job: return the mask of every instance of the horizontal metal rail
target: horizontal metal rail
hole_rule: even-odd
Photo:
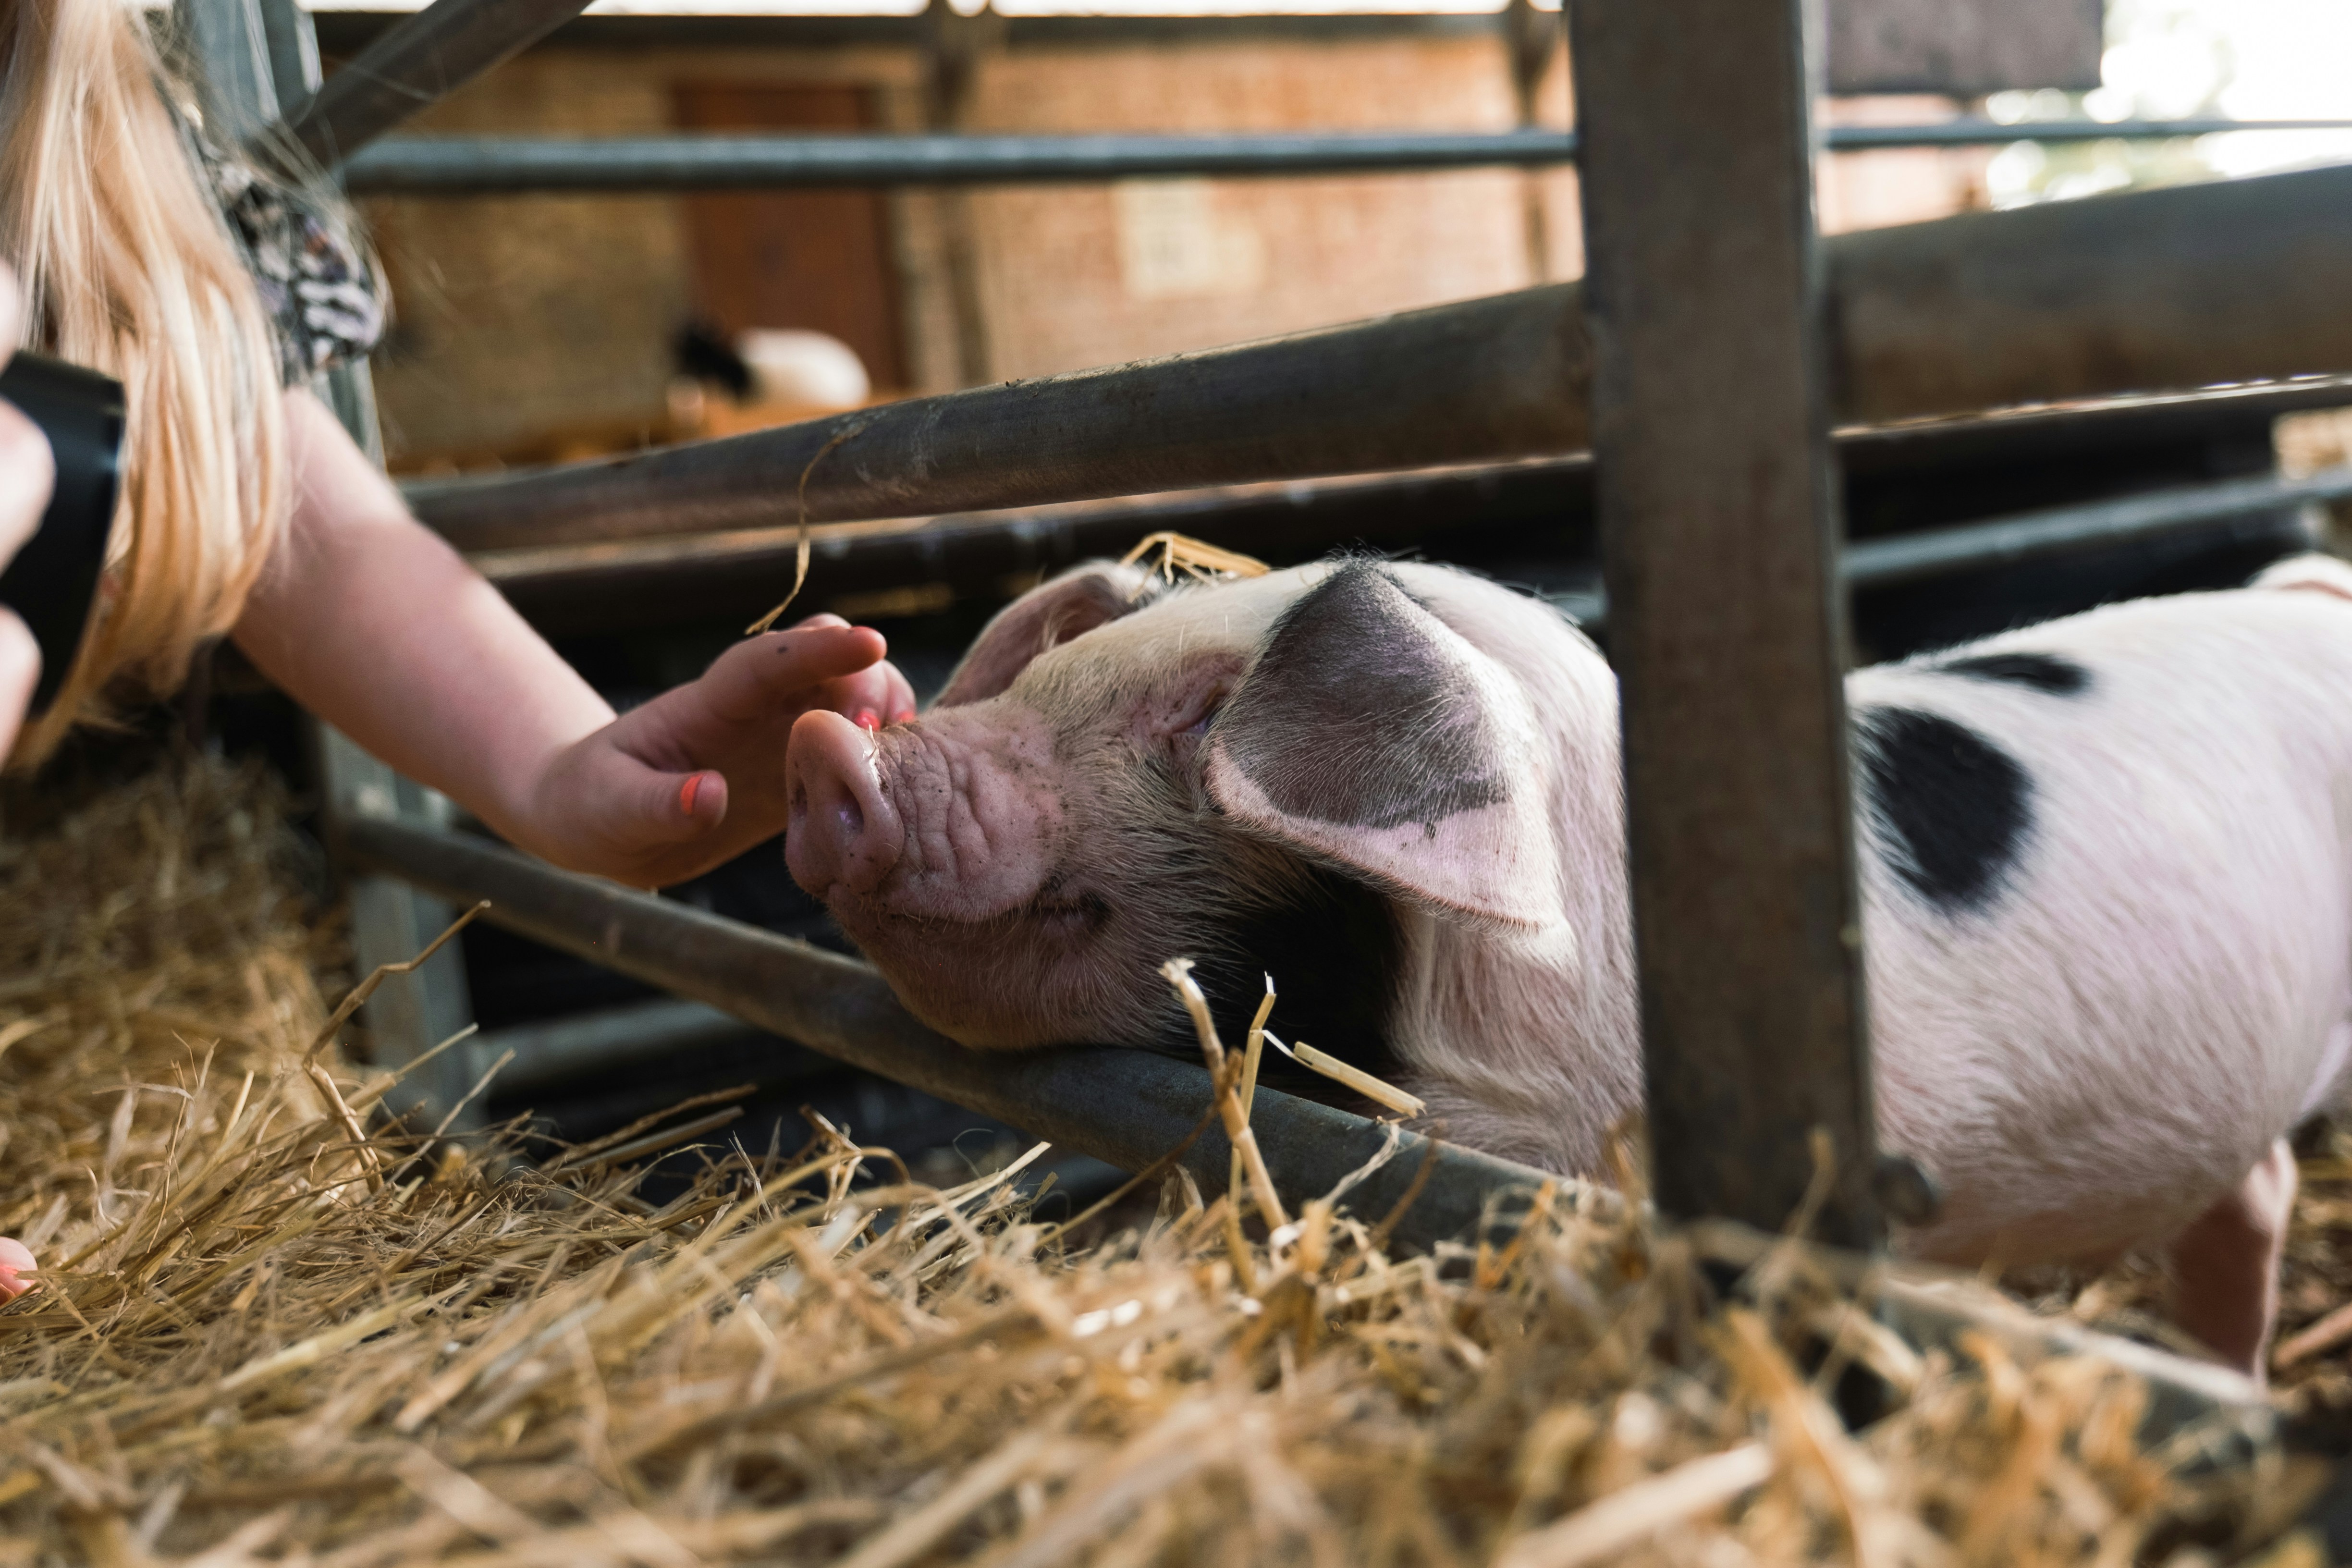
[[[908,614],[936,606],[934,585],[948,585],[955,598],[984,597],[1093,557],[1122,553],[1147,532],[1169,529],[1276,561],[1301,559],[1344,543],[1387,550],[1423,547],[1443,534],[1449,553],[1484,535],[1591,517],[1591,463],[1580,457],[1211,489],[1136,499],[818,528],[813,532],[813,582],[824,595],[893,593]],[[473,563],[531,623],[551,635],[617,630],[657,620],[749,618],[769,606],[793,569],[798,530],[786,528],[479,552]],[[1963,466],[2083,458],[2172,442],[2210,441],[2217,431],[2252,432],[2283,412],[2352,405],[2352,380],[2330,378],[1967,419],[1840,431],[1832,443],[1850,486]],[[2184,526],[2210,516],[2190,492],[2165,490],[2192,509]],[[854,612],[866,618],[895,613],[880,604]],[[1990,553],[1954,569],[1994,563]],[[1965,542],[1976,522],[1953,529]]]
[[[600,1074],[641,1067],[677,1052],[758,1036],[758,1031],[733,1016],[703,1004],[662,997],[482,1033],[466,1043],[468,1083],[510,1051],[514,1054],[499,1074],[496,1089],[500,1096],[531,1093]]]
[[[1839,152],[1994,145],[2018,142],[2057,143],[2195,139],[2213,134],[2352,130],[2352,121],[2327,118],[2244,120],[2206,117],[2105,121],[2081,119],[2010,121],[1973,117],[1907,125],[1832,125],[1821,132],[1830,151]]]
[[[1590,465],[1580,458],[1352,479],[1202,490],[1157,498],[816,529],[812,539],[812,593],[826,596],[883,593],[918,612],[934,584],[951,584],[955,598],[1009,594],[1032,575],[1052,574],[1087,559],[1123,553],[1148,532],[1172,530],[1276,561],[1310,556],[1345,542],[1382,549],[1407,549],[1442,528],[1453,541],[1498,517],[1567,516],[1590,509]],[[471,562],[528,620],[549,635],[614,630],[656,619],[751,617],[772,605],[795,568],[798,530],[780,529],[481,552]],[[862,619],[892,613],[877,606],[856,611]]]
[[[649,191],[750,187],[1063,183],[1160,176],[1268,176],[1563,164],[1574,160],[1574,137],[1562,131],[1507,131],[1479,133],[1038,136],[928,134],[800,135],[689,134],[616,138],[406,137],[378,143],[348,164],[349,189],[362,195],[484,195],[522,192]]]
[[[1578,156],[1573,132],[1531,129],[1486,132],[1377,132],[1190,135],[790,135],[680,134],[625,137],[407,136],[382,142],[348,160],[347,188],[360,195],[442,195],[911,184],[1038,184],[1173,176],[1263,177],[1562,165]],[[2352,129],[2347,121],[1997,121],[1965,120],[1920,125],[1832,127],[1823,135],[1831,152],[2194,137],[2221,132]]]
[[[1132,1173],[1175,1150],[1209,1109],[1209,1076],[1201,1065],[1148,1052],[1101,1047],[1021,1053],[971,1052],[908,1015],[871,966],[676,902],[557,870],[479,838],[398,818],[364,818],[346,824],[341,849],[349,860],[456,900],[491,900],[485,918],[531,939],[698,1002],[826,1054]],[[1396,1154],[1349,1194],[1351,1210],[1378,1220],[1407,1194],[1425,1160],[1431,1166],[1423,1189],[1393,1234],[1406,1246],[1423,1248],[1471,1233],[1490,1200],[1548,1180],[1540,1172],[1405,1132]],[[1386,1135],[1374,1121],[1260,1086],[1251,1116],[1277,1188],[1295,1198],[1319,1196],[1381,1152]],[[1230,1143],[1213,1119],[1181,1159],[1206,1193],[1223,1191],[1230,1171]]]
[[[304,104],[289,115],[282,132],[320,168],[332,169],[385,132],[535,42],[586,8],[589,0],[438,0],[390,28],[331,77]]]
[[[2161,538],[2200,528],[2269,515],[2315,503],[2352,499],[2352,466],[2298,479],[2257,479],[2221,481],[2101,501],[2032,511],[1970,524],[1849,543],[1841,553],[1838,569],[1847,590],[1863,592],[1900,586],[1956,574],[2025,564]],[[1587,630],[1598,633],[1608,624],[1608,597],[1598,584],[1545,595],[1547,601]],[[2298,542],[2315,547],[2318,538],[2306,534]]]
[[[2352,497],[2352,466],[2294,479],[2261,479],[2228,480],[2075,506],[2042,510],[1971,525],[1852,543],[1843,552],[1841,567],[1848,585],[1857,589],[1889,587],[1957,572],[2016,564],[2156,537],[2183,529]]]
[[[1575,287],[1557,286],[1246,345],[898,403],[817,421],[484,483],[411,487],[410,500],[421,518],[466,551],[694,532],[793,521],[802,495],[812,521],[902,516],[1162,491],[1195,486],[1572,451],[1583,446],[1583,423],[1561,391],[1588,382]]]
[[[702,532],[796,521],[860,520],[1004,508],[1226,484],[1563,455],[1588,447],[1591,369],[1580,287],[1564,283],[1234,346],[888,405],[809,423],[487,481],[412,489],[417,514],[468,551]],[[2352,166],[2134,193],[1839,236],[1826,242],[1838,417],[1869,424],[2026,404],[2336,372],[2352,363],[2352,313],[2341,309],[2339,278],[2352,272]]]

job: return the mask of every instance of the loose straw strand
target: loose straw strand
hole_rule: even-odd
[[[824,458],[866,428],[872,422],[871,416],[853,419],[820,447],[802,470],[796,488],[797,530],[794,582],[784,600],[746,629],[746,637],[760,636],[771,630],[797,597],[807,579],[812,561],[812,535],[805,492],[814,470]]]
[[[1160,969],[1192,1017],[1214,1082],[1217,1100],[1232,1144],[1240,1154],[1258,1208],[1269,1226],[1277,1229],[1289,1223],[1238,1093],[1237,1075],[1230,1072],[1228,1056],[1218,1037],[1204,995],[1192,975],[1192,960],[1172,958]]]
[[[352,989],[316,1036],[304,1058],[306,1064],[314,1060],[332,1039],[338,1030],[355,1014],[388,976],[411,973],[433,957],[441,948],[491,907],[491,900],[481,900],[458,917],[412,960],[380,965]]]

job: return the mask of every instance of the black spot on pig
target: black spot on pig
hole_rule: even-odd
[[[1905,708],[1874,708],[1855,713],[1856,753],[1863,782],[1862,810],[1877,827],[1890,865],[1906,882],[1936,907],[1954,911],[1979,908],[1989,902],[2016,858],[2030,825],[2031,781],[2020,763],[1974,731],[1940,715]]]
[[[2089,685],[2089,673],[2080,665],[2057,656],[2036,652],[2014,652],[1973,656],[1937,662],[1930,667],[1942,672],[1977,679],[2018,685],[2052,695],[2070,696],[2081,694]]]
[[[1479,693],[1443,648],[1432,639],[1414,603],[1385,572],[1359,563],[1335,573],[1286,610],[1241,687],[1215,721],[1213,731],[1235,765],[1286,815],[1332,824],[1382,829],[1416,822],[1429,826],[1462,812],[1499,803],[1507,795]]]

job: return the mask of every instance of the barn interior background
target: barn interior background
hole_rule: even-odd
[[[397,321],[372,366],[387,466],[424,483],[801,420],[825,411],[790,378],[731,386],[698,354],[756,331],[824,333],[855,352],[867,385],[857,405],[1234,342],[1576,278],[1583,265],[1572,165],[931,184],[677,187],[656,174],[605,190],[533,190],[529,177],[409,166],[427,138],[656,138],[685,133],[1193,134],[1566,130],[1573,111],[1558,11],[1028,5],[1001,14],[843,5],[601,5],[426,107],[349,173],[393,283]],[[1964,145],[1854,146],[1821,162],[1821,226],[1829,233],[2342,156],[2340,129],[2159,136],[2151,121],[2325,118],[2347,107],[2311,54],[2248,45],[2336,24],[2298,12],[2137,4],[2021,10],[1834,6],[1829,127],[1968,134]],[[1050,529],[1046,552],[964,541],[956,518],[824,528],[806,604],[881,626],[920,688],[935,685],[987,615],[1057,559],[1118,551],[1163,521],[1280,563],[1360,540],[1471,563],[1584,604],[1598,602],[1589,488],[1572,465],[1517,465],[1308,495],[1300,486],[989,516],[997,531]],[[492,1116],[529,1104],[583,1130],[644,1110],[635,1061],[651,1050],[701,1087],[749,1071],[790,1101],[835,1092],[877,1137],[932,1148],[971,1117],[582,963],[478,926],[442,983],[433,1037],[472,1019],[486,1031],[468,1064],[520,1050],[489,1095]],[[2308,386],[2194,409],[2140,407],[2042,431],[1857,434],[1846,468],[1854,534],[1897,533],[2273,469],[2271,429],[2287,405],[2325,410],[2337,394]],[[479,552],[480,563],[608,694],[624,702],[690,675],[768,604],[791,552],[788,528],[621,541]],[[2014,573],[1895,581],[1857,601],[1864,657],[1884,657],[2121,595],[2230,579],[2294,538],[2298,520],[2281,510],[2219,519]],[[821,942],[836,941],[767,848],[678,895],[704,908]],[[332,68],[400,21],[391,10],[319,6],[319,50]],[[2330,467],[2342,443],[2324,411],[2287,421],[2290,472]],[[215,729],[277,731],[279,763],[307,779],[292,726],[257,692]],[[1999,121],[2124,121],[2116,136],[2017,142]]]
[[[366,374],[333,390],[417,501],[616,704],[692,675],[790,584],[797,536],[776,482],[704,525],[660,530],[487,523],[499,481],[596,458],[1572,281],[1586,269],[1565,37],[1558,10],[1167,5],[595,5],[511,4],[530,47],[465,78],[344,168],[392,280],[397,323]],[[290,872],[348,908],[356,973],[415,953],[474,892],[499,907],[362,1013],[355,1049],[388,1068],[478,1026],[382,1096],[459,1133],[532,1113],[541,1134],[584,1147],[689,1097],[757,1086],[697,1124],[759,1157],[804,1142],[803,1107],[941,1187],[983,1179],[1105,1103],[1102,1089],[1034,1074],[982,1087],[883,1018],[874,987],[809,958],[780,983],[775,935],[844,947],[770,845],[653,904],[524,874],[479,846],[478,825],[319,732],[225,650],[188,701],[129,738],[98,738],[10,806],[10,831],[36,837],[70,796],[191,751],[264,763],[293,790],[292,833],[331,852]],[[2231,131],[2222,122],[2352,119],[2345,18],[2326,4],[1851,0],[1830,6],[1819,220],[1832,235],[2352,159],[2352,131],[2318,123]],[[2185,395],[2057,397],[1994,417],[1856,421],[1832,440],[1844,484],[1857,652],[1883,658],[2117,597],[2231,582],[2326,530],[2352,444],[2352,381],[2310,374]],[[1591,463],[1565,447],[1355,477],[1279,479],[1071,500],[820,521],[806,604],[881,626],[919,690],[932,689],[988,615],[1049,569],[1169,527],[1280,563],[1358,542],[1478,567],[1540,591],[1606,634]],[[168,18],[229,117],[266,122],[415,21],[398,8],[189,0]],[[903,144],[868,177],[812,174],[810,137],[1187,137],[1187,148],[1133,147],[1076,174],[939,174],[940,144]],[[1065,1217],[1114,1189],[1182,1130],[1138,1121],[1055,1145],[990,1191]],[[709,1157],[672,1152],[652,1174],[586,1192],[636,1216],[616,1236],[553,1242],[512,1268],[546,1272],[652,1242],[648,1213],[708,1215]],[[2292,1326],[2328,1321],[2352,1273],[2334,1246],[2341,1163],[2317,1132]],[[123,1519],[100,1460],[43,1451],[0,1496],[65,1496],[63,1519]],[[2168,1513],[2149,1551],[2250,1549],[2284,1521],[2216,1505]],[[1262,1113],[1269,1145],[1326,1142],[1334,1178],[1371,1145],[1278,1097]],[[746,176],[663,162],[677,135],[758,138],[769,172]],[[2309,1341],[2299,1416],[2319,1432],[2352,1407],[2352,1380]],[[420,1460],[404,1483],[477,1536],[526,1543]],[[1425,1241],[1477,1216],[1477,1171],[1448,1154]],[[1249,142],[1330,132],[1419,134],[1419,143],[1367,153]],[[531,152],[577,139],[633,138],[646,163],[592,150],[551,174]],[[425,1194],[455,1222],[482,1178],[453,1154]],[[463,1385],[478,1436],[527,1406],[487,1379]],[[961,1515],[873,1560],[909,1562],[976,1527]],[[588,931],[628,932],[628,973],[581,956]],[[1901,1440],[1922,1451],[1975,1430],[1949,1410]],[[837,1536],[915,1508],[904,1500],[824,1516]],[[2113,1416],[2078,1389],[2053,1420],[2070,1435]],[[1965,1549],[1983,1561],[2021,1560],[2026,1536],[1990,1533]],[[2141,1515],[2114,1511],[2065,1539],[2113,1544]],[[2144,1281],[2123,1281],[2085,1312],[2128,1310]],[[203,831],[175,826],[155,853],[195,856]],[[1358,1194],[1401,1195],[1410,1159]],[[991,144],[1009,158],[1063,156],[1034,142]],[[656,1427],[664,1388],[629,1393]],[[714,1534],[705,1553],[763,1549]]]

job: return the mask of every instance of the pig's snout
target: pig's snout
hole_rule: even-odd
[[[790,733],[786,762],[789,799],[786,860],[793,879],[809,893],[824,900],[842,890],[863,894],[873,891],[898,864],[904,847],[904,826],[877,776],[873,737],[837,713],[816,710],[802,716]]]

